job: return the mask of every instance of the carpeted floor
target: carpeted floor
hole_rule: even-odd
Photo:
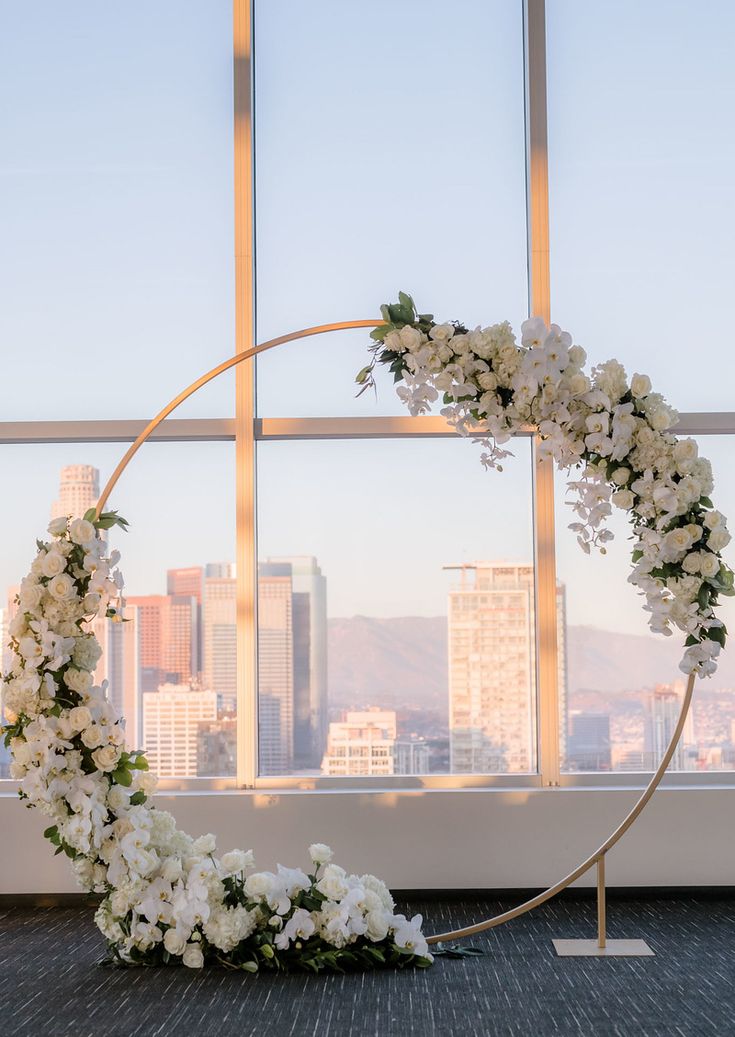
[[[4,1037],[158,1037],[171,1034],[201,1037],[289,1037],[369,1037],[401,1035],[564,1037],[699,1037],[735,1035],[735,899],[694,898],[614,899],[609,900],[609,937],[644,937],[656,952],[653,958],[613,959],[556,958],[551,937],[594,936],[594,903],[586,899],[559,899],[527,916],[469,941],[485,951],[484,956],[456,960],[440,959],[428,970],[321,976],[253,976],[218,970],[196,973],[183,968],[115,970],[98,966],[104,950],[88,909],[0,907],[0,1034]],[[468,898],[410,902],[409,909],[423,911],[430,932],[475,920],[500,908],[497,901]]]

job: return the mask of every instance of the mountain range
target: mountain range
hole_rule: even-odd
[[[355,616],[329,619],[329,678],[330,702],[341,708],[353,708],[375,705],[391,708],[420,707],[447,713],[447,617],[415,617],[383,618]],[[663,683],[670,683],[683,677],[678,668],[681,646],[680,639],[615,633],[588,626],[568,626],[567,632],[568,678],[570,699],[590,693],[635,692]],[[716,677],[703,686],[709,691],[735,687],[735,654],[724,653]]]

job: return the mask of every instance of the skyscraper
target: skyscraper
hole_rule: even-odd
[[[50,519],[70,515],[76,517],[81,517],[91,508],[95,506],[99,496],[99,471],[91,465],[69,465],[61,469],[59,498],[52,505]]]
[[[274,576],[290,577],[292,594],[293,692],[293,765],[295,769],[319,769],[324,751],[327,731],[327,623],[326,580],[314,556],[296,556],[294,557],[270,558],[259,565],[259,579]]]
[[[343,721],[329,723],[327,748],[322,763],[322,773],[332,776],[368,776],[391,775],[395,773],[396,712],[376,709],[346,712]]]
[[[237,690],[236,623],[237,613],[235,567],[231,563],[207,564],[204,579],[202,614],[203,680],[205,688],[216,693],[222,710],[231,711],[236,710]]]
[[[203,669],[203,633],[202,612],[204,588],[204,568],[199,566],[167,570],[167,593],[172,596],[194,598],[196,602],[196,637],[193,669],[195,673],[200,674]]]
[[[568,741],[568,755],[566,759],[566,765],[569,769],[577,771],[610,771],[611,764],[610,715],[602,713],[587,713],[579,712],[571,715],[571,729]]]
[[[685,686],[683,681],[677,681],[672,685],[660,684],[646,697],[644,719],[644,754],[645,770],[652,770],[657,767],[674,733],[680,713]],[[687,747],[694,743],[692,714],[690,710],[685,727],[670,764],[672,770],[688,770],[687,763],[688,758]]]
[[[163,684],[156,692],[143,693],[143,713],[144,747],[146,757],[152,770],[162,776],[174,775],[183,777],[196,776],[199,732],[201,724],[209,724],[217,719],[217,695],[211,691],[192,690],[189,686]]]
[[[283,575],[258,575],[258,704],[260,756],[259,768],[261,774],[288,774],[293,766],[294,670],[293,611],[291,574],[285,565]]]
[[[526,772],[535,769],[536,715],[536,652],[533,566],[490,562],[478,562],[457,566],[461,573],[459,585],[450,591],[448,614],[449,652],[449,715],[451,770],[458,773]],[[565,656],[566,652],[563,588],[559,587],[557,593],[559,624],[559,695],[563,718],[566,712]]]
[[[165,595],[146,595],[127,597],[127,604],[136,608],[140,677],[141,689],[143,693],[154,691],[163,683],[189,684],[197,677],[195,661],[197,654],[197,608],[196,599],[192,597]]]

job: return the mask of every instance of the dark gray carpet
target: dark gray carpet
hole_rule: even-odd
[[[77,908],[0,908],[0,1033],[5,1037],[158,1037],[163,1035],[313,1037],[408,1035],[562,1037],[703,1037],[735,1034],[735,900],[691,897],[609,900],[609,936],[645,938],[658,956],[632,959],[558,959],[553,952],[551,937],[594,936],[594,903],[587,900],[559,899],[531,914],[469,942],[484,949],[484,956],[459,960],[439,959],[429,970],[320,976],[241,975],[222,970],[193,973],[185,968],[114,970],[98,967],[104,950],[90,911]],[[499,902],[470,898],[410,902],[410,909],[423,911],[430,932],[469,922],[498,909]]]

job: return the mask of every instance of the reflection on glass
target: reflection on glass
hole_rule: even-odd
[[[259,528],[258,625],[260,773],[347,776],[442,773],[521,773],[535,770],[535,609],[533,585],[529,440],[517,440],[505,472],[485,473],[475,451],[465,442],[453,439],[428,441],[345,441],[266,443],[259,446]]]

